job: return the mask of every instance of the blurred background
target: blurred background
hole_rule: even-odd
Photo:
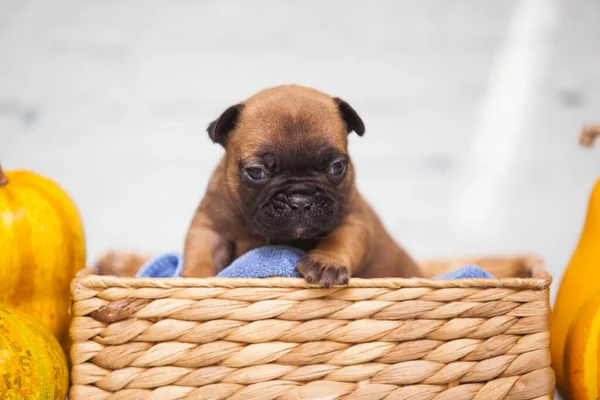
[[[591,188],[600,171],[600,149],[582,149],[577,142],[583,124],[600,122],[600,1],[574,0],[268,1],[50,1],[0,0],[0,160],[5,169],[32,169],[59,182],[75,200],[84,220],[90,262],[109,248],[155,252],[181,250],[186,229],[222,149],[209,141],[204,128],[227,107],[263,88],[287,82],[311,86],[347,100],[361,115],[368,129],[365,137],[351,136],[351,152],[358,169],[358,185],[396,239],[420,259],[458,256],[533,253],[545,258],[552,273],[559,279],[578,241]]]

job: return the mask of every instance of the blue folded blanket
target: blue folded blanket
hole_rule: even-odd
[[[286,246],[266,246],[249,251],[235,260],[217,275],[221,277],[234,278],[262,278],[279,276],[280,277],[301,277],[295,267],[297,260],[304,252],[298,249]],[[175,253],[165,253],[150,260],[137,272],[136,277],[151,277],[156,278],[181,277],[183,262],[182,255]],[[488,272],[475,265],[468,265],[445,274],[437,276],[432,279],[442,279],[493,278]]]

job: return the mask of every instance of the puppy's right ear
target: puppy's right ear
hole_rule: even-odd
[[[237,104],[230,107],[217,119],[209,124],[207,129],[210,138],[214,143],[218,143],[224,146],[226,142],[228,135],[236,126],[239,120],[240,114],[244,107],[244,104]]]

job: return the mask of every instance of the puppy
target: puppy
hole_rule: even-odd
[[[415,262],[390,236],[375,213],[362,197],[355,186],[355,171],[348,152],[348,134],[354,131],[360,136],[364,135],[365,127],[357,112],[345,101],[309,88],[291,85],[267,89],[240,103],[230,107],[207,128],[212,141],[224,147],[226,152],[217,167],[193,219],[185,241],[183,277],[213,277],[235,258],[254,248],[270,244],[286,244],[308,251],[297,261],[297,269],[308,282],[325,287],[347,284],[351,276],[368,278],[379,277],[417,277],[422,275]]]

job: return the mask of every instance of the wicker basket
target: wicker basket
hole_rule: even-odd
[[[90,276],[73,281],[72,376],[71,400],[162,399],[446,399],[455,400],[484,399],[550,399],[554,388],[554,374],[550,366],[549,341],[549,287],[551,280],[540,261],[532,258],[507,258],[425,263],[428,277],[474,261],[499,278],[438,281],[423,279],[352,279],[349,286],[329,289],[311,288],[304,280],[295,278],[246,279],[143,279]]]

